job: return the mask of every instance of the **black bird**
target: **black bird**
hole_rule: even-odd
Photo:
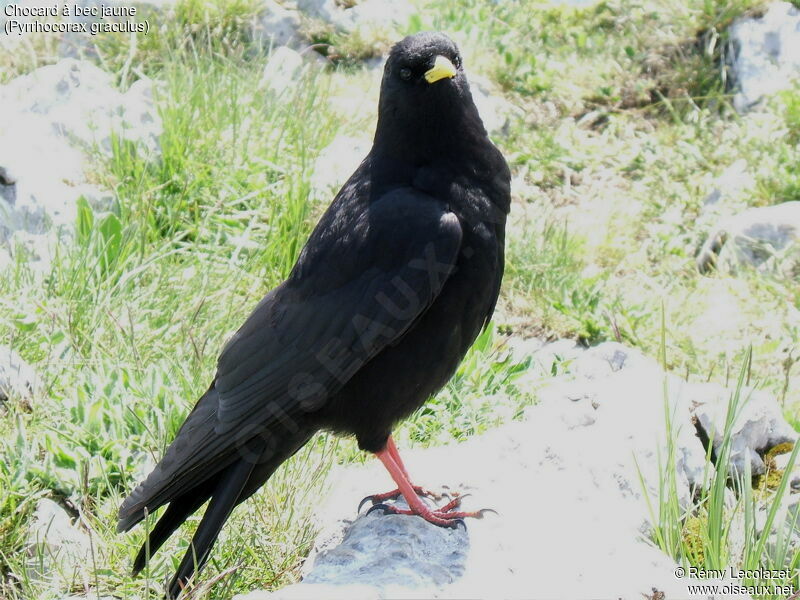
[[[399,488],[371,499],[404,496],[410,508],[406,512],[388,505],[385,510],[415,514],[438,525],[453,526],[460,517],[479,515],[455,511],[459,500],[433,511],[418,498],[425,491],[412,485],[390,435],[394,424],[409,415],[447,382],[472,343],[493,315],[504,267],[504,227],[510,204],[510,173],[504,158],[488,137],[471,95],[457,46],[442,33],[422,33],[404,38],[392,48],[383,75],[374,145],[319,221],[286,281],[270,291],[223,349],[213,381],[184,422],[160,463],[120,506],[118,531],[127,531],[159,507],[169,504],[134,561],[134,573],[141,571],[148,557],[193,513],[210,500],[189,548],[169,586],[169,597],[176,598],[196,568],[201,567],[232,509],[249,497],[319,429],[355,436],[361,449],[377,454]]]

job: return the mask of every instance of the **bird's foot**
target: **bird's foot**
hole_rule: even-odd
[[[459,523],[463,525],[463,519],[468,518],[482,519],[485,513],[491,512],[497,514],[493,509],[483,509],[476,511],[456,511],[460,506],[462,499],[467,495],[456,495],[452,500],[443,506],[432,510],[426,506],[417,497],[417,502],[410,503],[410,507],[406,509],[389,504],[379,503],[375,504],[368,510],[367,515],[374,510],[381,510],[386,514],[414,515],[419,516],[429,522],[438,526],[456,528]]]
[[[359,513],[365,503],[371,502],[373,506],[380,504],[388,500],[395,500],[403,494],[399,488],[388,492],[377,494],[367,496],[361,500],[358,506]],[[441,494],[429,490],[420,486],[413,486],[413,490],[418,496],[422,496],[438,500],[442,498]]]

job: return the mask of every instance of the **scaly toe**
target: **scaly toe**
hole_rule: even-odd
[[[464,498],[470,496],[470,494],[456,494],[451,501],[436,510],[439,512],[446,512],[451,511],[460,506],[460,505]]]
[[[369,495],[363,498],[359,503],[357,511],[359,513],[366,502],[370,502],[374,505],[381,503],[387,500],[397,500],[402,495],[400,489],[396,489],[389,492]],[[414,491],[418,496],[429,497],[435,500],[441,499],[441,495],[419,486],[413,486]]]

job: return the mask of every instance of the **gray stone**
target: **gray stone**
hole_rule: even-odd
[[[66,32],[59,35],[58,53],[61,58],[97,58],[92,28],[105,23],[135,23],[143,26],[143,31],[136,33],[140,36],[147,36],[153,27],[158,27],[160,23],[174,19],[174,9],[178,0],[70,0],[66,2],[59,0],[61,7],[65,4],[69,7],[69,16],[62,18],[66,21],[85,24],[89,32]],[[101,11],[103,7],[118,12],[122,9],[136,8],[136,14],[132,16],[125,15],[115,16],[109,14],[103,15]],[[126,32],[121,32],[116,35],[132,35]],[[74,7],[81,9],[79,13]]]
[[[730,456],[732,469],[742,475],[745,471],[745,462],[749,461],[752,474],[756,475],[765,473],[764,454],[779,445],[796,442],[798,435],[785,420],[778,404],[768,393],[747,388],[740,393],[739,407],[732,425]],[[713,441],[713,446],[717,452],[721,449],[729,403],[733,391],[714,384],[709,383],[687,386],[689,396],[694,407],[693,412],[708,439]]]
[[[4,105],[3,114],[0,118],[0,132],[12,126],[21,117],[38,117],[58,135],[63,136],[74,145],[87,149],[96,147],[107,154],[111,152],[112,134],[117,134],[121,139],[139,144],[156,155],[159,151],[158,139],[161,132],[161,121],[153,105],[151,80],[143,79],[133,84],[127,92],[122,93],[115,88],[110,75],[89,62],[72,59],[63,59],[56,64],[41,67],[0,87],[0,100]]]
[[[273,95],[279,95],[296,85],[303,71],[303,57],[296,51],[285,46],[274,49],[270,55],[263,71],[259,87],[270,91]]]
[[[756,181],[749,168],[747,161],[739,158],[726,168],[714,181],[713,189],[708,193],[703,202],[703,213],[712,212],[715,207],[722,205],[729,206],[733,203],[741,203],[743,195],[750,193],[756,185]]]
[[[321,151],[314,165],[313,174],[311,178],[311,191],[310,195],[313,200],[327,202],[341,187],[366,156],[373,145],[371,139],[344,135],[340,135],[334,141]]]
[[[23,360],[17,352],[7,346],[0,346],[0,402],[8,400],[12,394],[27,398],[31,395],[35,388],[37,380],[35,371],[28,363]]]
[[[387,0],[368,0],[349,2],[345,2],[334,0],[298,0],[297,4],[299,10],[306,13],[310,16],[321,20],[344,32],[350,32],[359,31],[363,36],[364,32],[385,29],[391,30],[396,27],[405,27],[417,10],[408,0],[393,1]]]
[[[452,598],[475,597],[584,597],[588,588],[594,597],[649,598],[655,588],[669,598],[688,597],[687,585],[701,582],[674,577],[675,563],[642,539],[651,529],[648,501],[657,502],[665,460],[675,461],[677,494],[684,510],[692,507],[693,487],[704,483],[705,451],[692,422],[692,404],[699,396],[693,387],[663,372],[655,362],[620,344],[610,343],[577,352],[562,374],[549,380],[539,392],[540,402],[525,412],[525,421],[511,423],[480,437],[446,447],[402,453],[414,481],[435,490],[459,490],[472,495],[463,502],[466,510],[491,507],[500,514],[467,520],[467,531],[438,529],[417,517],[373,514],[355,516],[356,503],[362,496],[393,486],[379,464],[338,469],[330,476],[336,485],[318,517],[323,529],[306,564],[304,582],[273,593],[255,592],[239,600],[324,597],[339,584],[360,586],[347,592],[354,598]],[[568,353],[576,351],[573,343],[551,343],[531,355],[552,346]],[[625,564],[626,577],[608,577]],[[673,453],[668,452],[667,430],[673,433]]]
[[[567,365],[572,361],[579,357],[586,349],[579,345],[573,340],[568,340],[564,339],[548,343],[543,346],[536,352],[532,354],[532,362],[545,372],[549,373],[556,369],[561,369],[560,365]]]
[[[9,268],[13,263],[14,265],[14,260],[10,252],[6,248],[0,247],[0,271]]]
[[[791,465],[788,485],[792,493],[800,492],[800,464]],[[787,452],[773,457],[773,467],[779,471],[784,472],[790,467],[789,462],[791,456],[791,452]]]
[[[363,584],[305,584],[290,586],[274,592],[262,590],[257,590],[247,594],[234,596],[234,600],[359,600],[378,600],[382,597],[374,587]]]
[[[646,370],[658,369],[657,364],[637,350],[616,342],[606,342],[594,347],[587,349],[575,358],[573,363],[570,367],[570,371],[587,379],[597,379],[602,378],[624,369],[637,369]]]
[[[61,506],[49,499],[40,499],[37,505],[33,520],[29,527],[26,545],[28,574],[37,580],[48,581],[59,587],[71,587],[77,584],[82,584],[92,566],[92,551],[91,540],[87,534],[73,526],[70,518]]]
[[[728,273],[734,273],[743,266],[765,271],[777,272],[792,275],[798,266],[797,253],[797,242],[800,235],[800,201],[792,201],[771,206],[751,208],[733,216],[721,220],[711,232],[702,247],[696,260],[698,270],[702,273],[707,273],[715,266]]]
[[[301,21],[297,11],[288,10],[273,0],[262,0],[259,11],[252,23],[252,38],[254,42],[265,48],[276,48],[282,46],[299,46],[302,42],[302,37],[299,32]]]
[[[76,212],[75,203],[80,195],[74,188],[74,184],[85,180],[84,172],[85,156],[63,136],[58,134],[48,122],[30,113],[16,113],[16,120],[9,119],[5,126],[0,122],[0,164],[3,168],[5,184],[0,192],[0,241],[6,240],[13,231],[23,230],[38,234],[43,233],[49,228],[73,224]]]
[[[513,116],[518,115],[520,111],[508,102],[489,80],[481,76],[470,74],[468,77],[472,96],[485,127],[490,136],[495,136],[507,134]]]
[[[419,518],[407,519],[400,515],[381,516],[376,512],[359,517],[348,529],[342,542],[329,550],[320,553],[316,556],[314,570],[305,579],[305,583],[339,583],[343,581],[355,584],[375,585],[375,573],[383,573],[382,584],[413,587],[425,586],[431,583],[438,587],[451,584],[463,575],[469,544],[468,535],[464,529],[429,529],[428,523]],[[402,566],[398,569],[393,566],[399,561]],[[402,501],[397,506],[407,507]]]
[[[764,16],[740,18],[729,29],[731,43],[734,51],[731,66],[731,73],[736,89],[733,106],[741,113],[750,110],[759,104],[764,97],[789,87],[800,75],[800,11],[788,2],[775,2],[769,5]]]
[[[26,263],[29,268],[38,273],[46,274],[50,270],[55,249],[61,241],[67,241],[72,236],[56,231],[52,231],[44,233],[33,233],[23,230],[19,230],[12,233],[8,240],[8,245],[12,257]]]
[[[83,196],[95,210],[107,210],[115,204],[113,194],[88,183],[85,171],[88,153],[96,150],[109,155],[112,150],[112,137],[135,144],[146,155],[155,156],[160,152],[159,141],[161,123],[153,102],[153,82],[146,79],[137,80],[124,94],[113,87],[111,76],[89,62],[66,59],[17,78],[0,88],[0,102],[4,108],[0,116],[0,242],[8,241],[20,232],[38,236],[54,230],[58,236],[72,231],[77,213],[77,200]],[[44,256],[37,248],[34,253]]]
[[[772,496],[765,502],[759,499],[755,500],[752,522],[746,522],[742,511],[737,512],[729,525],[728,539],[733,555],[740,554],[746,547],[748,538],[755,536],[764,536],[770,512],[774,510],[770,531],[766,533],[766,552],[771,556],[791,556],[800,549],[800,496],[795,490],[788,489],[782,497]]]
[[[505,340],[506,344],[516,362],[520,362],[528,357],[533,355],[544,347],[547,343],[546,338],[534,337],[526,338],[513,336],[515,337],[510,337]]]

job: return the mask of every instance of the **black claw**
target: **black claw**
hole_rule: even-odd
[[[369,508],[369,510],[364,515],[368,515],[374,511],[381,510],[384,515],[391,513],[388,505],[382,503],[378,503]]]
[[[370,501],[374,503],[374,495],[370,495],[365,497],[360,501],[357,511],[359,514],[364,504]]]
[[[458,529],[459,524],[460,525],[462,526],[464,531],[466,532],[467,528],[466,524],[464,520],[460,518],[452,520],[452,526],[454,529]]]
[[[483,519],[485,513],[492,513],[499,516],[499,514],[496,510],[488,508],[484,508],[477,511],[477,515],[475,518]]]

